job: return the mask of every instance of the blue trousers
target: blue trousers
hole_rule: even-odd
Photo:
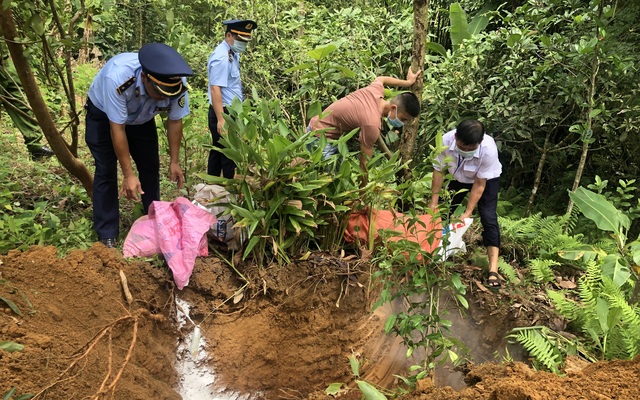
[[[93,217],[94,227],[100,239],[113,238],[118,238],[119,232],[119,208],[117,168],[118,162],[111,138],[110,125],[107,115],[95,106],[89,99],[85,107],[87,112],[85,140],[95,161],[95,172],[93,186]],[[143,192],[142,199],[145,215],[152,202],[160,199],[160,188],[158,139],[155,120],[151,120],[141,125],[127,125],[125,129],[130,153],[138,171],[138,175]]]
[[[499,178],[488,179],[484,191],[477,205],[477,207],[483,229],[482,235],[484,246],[491,246],[500,247],[500,231],[497,214],[497,207],[499,187]],[[462,183],[454,180],[448,183],[447,189],[453,191],[458,191],[462,189],[468,189],[465,192],[456,194],[452,200],[451,210],[454,211],[468,194],[473,184]]]

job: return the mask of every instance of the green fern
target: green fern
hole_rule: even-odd
[[[596,300],[599,295],[601,282],[602,282],[602,273],[599,265],[594,262],[596,261],[589,261],[587,264],[586,273],[579,279],[579,288],[578,293],[586,308],[595,308]]]
[[[640,308],[636,305],[629,304],[624,291],[609,278],[602,275],[601,266],[594,261],[590,261],[587,265],[585,274],[580,278],[577,293],[581,301],[574,301],[566,298],[566,292],[548,290],[548,295],[558,312],[574,323],[577,328],[584,333],[589,342],[592,349],[597,348],[603,359],[630,359],[640,354]]]
[[[620,331],[620,338],[622,346],[624,349],[624,357],[619,358],[627,358],[631,359],[640,353],[640,309],[637,307],[631,307],[622,295],[621,293],[617,295],[606,295],[612,308],[618,308],[621,312],[621,318],[618,323]]]
[[[517,273],[513,267],[509,264],[505,262],[502,258],[499,258],[498,263],[498,268],[504,277],[505,276],[508,281],[508,282],[513,283],[520,281],[519,280]]]
[[[615,283],[611,278],[603,276],[601,282],[601,293],[611,296],[619,297],[624,299],[624,294],[620,286]]]
[[[566,318],[567,320],[572,321],[578,319],[578,304],[574,301],[567,299],[564,292],[551,290],[547,290],[547,294],[552,303],[555,307],[558,313]]]
[[[535,360],[549,370],[555,373],[558,373],[563,362],[563,357],[559,350],[557,341],[552,340],[544,333],[548,332],[548,328],[544,327],[528,327],[524,328],[515,328],[508,337],[513,338],[524,347]]]
[[[570,215],[566,216],[565,230],[565,234],[573,231],[576,227],[582,216],[582,214],[578,208],[576,207],[572,207]]]
[[[546,283],[550,282],[554,280],[554,275],[553,271],[551,267],[560,265],[560,263],[556,261],[550,260],[532,259],[529,263],[530,270],[533,276],[535,282],[542,283]]]
[[[501,230],[501,237],[505,248],[513,247],[523,253],[525,258],[536,258],[528,256],[531,254],[540,255],[544,254],[555,257],[558,251],[573,248],[577,248],[583,246],[582,239],[582,235],[571,236],[566,233],[570,217],[549,216],[544,218],[538,213],[526,218],[515,220],[499,217],[499,222]]]

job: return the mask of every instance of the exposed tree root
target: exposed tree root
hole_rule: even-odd
[[[147,318],[159,321],[163,321],[164,317],[152,314],[146,309],[139,309],[134,312],[119,318],[103,328],[85,345],[74,354],[73,360],[54,382],[48,385],[35,395],[32,399],[36,400],[40,398],[49,390],[59,384],[73,379],[77,374],[66,376],[80,361],[86,360],[89,355],[104,338],[107,337],[108,359],[108,365],[106,374],[97,392],[91,396],[85,397],[85,399],[100,400],[114,396],[116,386],[121,377],[133,354],[138,335],[138,330],[140,318]],[[117,372],[113,374],[114,367],[113,356],[113,346],[112,341],[114,328],[119,325],[132,322],[132,337],[126,354]]]

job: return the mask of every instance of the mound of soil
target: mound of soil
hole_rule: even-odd
[[[541,371],[534,371],[523,363],[511,363],[500,365],[491,363],[472,367],[466,374],[466,380],[470,387],[455,391],[448,387],[442,388],[435,388],[430,380],[422,381],[415,392],[400,399],[405,400],[547,400],[563,399],[570,400],[606,400],[611,399],[630,400],[640,398],[640,388],[637,384],[637,379],[640,375],[640,355],[633,361],[598,362],[570,372],[564,377]]]
[[[368,273],[351,269],[349,264],[319,254],[286,268],[274,265],[263,268],[248,266],[236,271],[216,257],[198,258],[190,284],[182,291],[175,291],[168,270],[160,263],[124,260],[118,251],[98,244],[86,251],[76,251],[60,259],[53,247],[34,247],[24,253],[15,251],[0,257],[0,297],[15,304],[21,316],[0,299],[0,340],[24,344],[24,350],[9,353],[0,349],[0,396],[16,387],[16,394],[33,393],[40,399],[179,399],[176,350],[180,340],[193,326],[178,329],[174,295],[190,304],[190,316],[200,327],[207,342],[208,361],[215,372],[215,391],[244,394],[257,398],[324,398],[324,390],[331,382],[344,382],[351,388],[343,395],[359,399],[347,357],[354,354],[363,362],[362,379],[388,389],[398,384],[393,374],[405,374],[408,363],[400,340],[383,335],[382,327],[390,308],[370,312],[373,300]],[[532,370],[520,363],[478,365],[465,372],[468,386],[457,392],[448,387],[435,387],[432,380],[422,380],[417,391],[403,397],[431,399],[640,399],[635,379],[640,375],[640,359],[626,362],[595,363],[583,369],[575,368],[565,378]],[[485,309],[491,302],[500,303],[498,295],[483,292],[472,285],[472,320],[453,320],[460,331],[478,330],[472,352],[491,353],[495,347],[479,345],[499,341],[508,325],[531,323],[531,318],[541,318],[542,307],[526,320],[522,310],[536,308],[508,301],[500,312]],[[131,303],[124,295],[121,271],[131,293]]]
[[[0,287],[0,296],[15,303],[23,315],[17,315],[1,301],[0,306],[6,307],[0,317],[1,341],[11,341],[24,345],[24,350],[11,353],[0,351],[0,395],[16,387],[18,394],[31,393],[47,399],[81,399],[114,392],[117,399],[181,399],[174,389],[176,378],[174,370],[176,331],[167,311],[171,302],[171,288],[173,284],[146,263],[127,262],[114,250],[96,245],[87,251],[74,251],[63,259],[57,258],[55,247],[34,247],[24,253],[12,252],[0,258],[3,283]],[[124,298],[120,275],[121,269],[125,274],[134,301],[129,306]]]

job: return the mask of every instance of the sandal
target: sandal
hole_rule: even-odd
[[[486,281],[486,286],[490,289],[496,291],[500,289],[501,287],[501,280],[499,274],[496,272],[488,272],[488,277]]]

